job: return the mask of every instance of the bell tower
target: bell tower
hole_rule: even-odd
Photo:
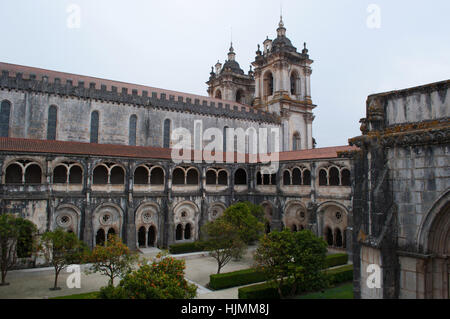
[[[228,54],[228,58],[223,65],[218,61],[215,66],[215,70],[212,66],[209,81],[205,83],[208,85],[208,95],[211,97],[236,102],[249,105],[252,103],[255,88],[253,71],[250,66],[249,74],[245,74],[236,60],[236,54],[234,50],[232,42]]]
[[[255,61],[251,64],[254,66],[255,92],[254,106],[267,112],[274,113],[280,116],[282,123],[282,131],[283,139],[282,151],[313,149],[312,124],[314,119],[313,110],[316,106],[312,102],[311,96],[310,79],[312,72],[311,66],[313,62],[309,57],[305,42],[303,50],[300,54],[286,36],[286,30],[281,16],[275,40],[267,38],[264,42],[262,52],[259,43]]]

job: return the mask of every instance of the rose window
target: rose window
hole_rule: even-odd
[[[152,219],[152,216],[150,212],[146,212],[142,215],[142,219],[144,223],[150,223]]]

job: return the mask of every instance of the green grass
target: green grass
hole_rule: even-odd
[[[98,292],[92,292],[88,293],[76,294],[70,295],[57,297],[51,298],[49,299],[96,299]]]
[[[323,292],[317,292],[309,293],[301,295],[294,297],[294,299],[353,299],[354,295],[353,294],[353,282],[348,282],[343,284],[327,289]]]

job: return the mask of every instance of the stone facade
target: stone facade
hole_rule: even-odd
[[[353,227],[354,263],[359,268],[355,272],[355,294],[360,297],[368,297],[365,281],[368,275],[365,268],[363,253],[368,250],[378,254],[383,278],[382,293],[376,295],[381,298],[449,298],[450,213],[449,208],[450,174],[449,156],[450,126],[450,103],[449,96],[450,80],[419,87],[369,96],[367,102],[367,117],[361,121],[362,136],[351,139],[350,143],[358,146],[361,150],[355,157],[355,189],[353,211]]]

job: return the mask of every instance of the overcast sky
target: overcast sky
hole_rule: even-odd
[[[206,95],[206,84],[211,68],[219,59],[223,64],[230,45],[231,31],[237,60],[246,73],[254,58],[258,43],[262,43],[266,37],[275,38],[280,14],[280,0],[167,0],[161,1],[145,0],[0,0],[0,61],[145,85],[195,94]],[[346,145],[348,138],[359,135],[359,119],[365,116],[365,101],[369,94],[405,88],[450,79],[450,0],[415,1],[411,0],[380,1],[348,0],[282,0],[283,17],[288,37],[300,52],[305,41],[309,50],[310,58],[314,60],[312,79],[312,99],[316,105],[313,132],[319,147]],[[76,4],[80,10],[80,24],[77,28],[76,12],[70,4]],[[380,20],[372,6],[368,12],[369,4],[375,4],[380,11]]]

